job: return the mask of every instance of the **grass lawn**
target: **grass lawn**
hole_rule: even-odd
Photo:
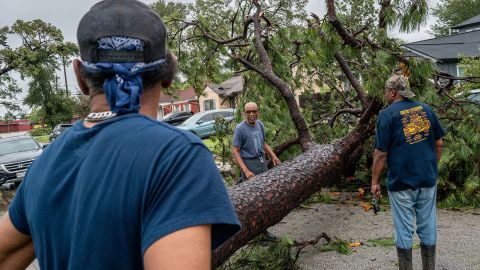
[[[43,143],[49,143],[49,135],[45,135],[41,136],[39,136],[33,137],[38,141],[36,142]]]
[[[208,148],[211,151],[213,151],[214,146],[218,143],[216,142],[214,142],[210,139],[204,139],[203,142]]]

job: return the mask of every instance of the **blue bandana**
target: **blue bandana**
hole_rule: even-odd
[[[143,88],[143,83],[140,74],[146,71],[152,70],[157,66],[166,62],[165,58],[149,63],[108,63],[102,62],[96,63],[82,62],[88,73],[97,73],[107,71],[113,71],[116,75],[112,78],[105,80],[103,87],[111,111],[118,114],[125,114],[139,111],[140,107],[140,98]],[[98,40],[98,48],[104,50],[115,50],[138,51],[143,51],[143,41],[137,39],[125,37],[105,37]]]

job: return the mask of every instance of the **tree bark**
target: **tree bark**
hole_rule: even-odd
[[[232,254],[266,229],[282,220],[289,212],[296,208],[313,194],[321,189],[323,185],[335,182],[342,174],[345,165],[351,162],[351,156],[373,132],[375,126],[370,118],[381,109],[382,103],[374,99],[365,113],[359,121],[358,127],[342,139],[333,144],[323,145],[314,144],[305,152],[290,161],[284,162],[278,166],[245,182],[239,184],[229,189],[230,195],[242,225],[242,229],[234,236],[213,252],[213,267],[217,267],[227,260]]]

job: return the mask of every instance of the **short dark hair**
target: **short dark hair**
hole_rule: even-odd
[[[143,82],[143,86],[144,90],[148,90],[158,83],[159,81],[163,81],[162,87],[167,87],[173,80],[175,76],[177,68],[177,60],[175,56],[169,50],[166,55],[166,62],[162,64],[157,66],[152,70],[144,72],[140,74]],[[89,72],[80,64],[80,70],[81,76],[85,79],[88,86],[93,93],[94,94],[100,94],[104,92],[103,87],[105,80],[109,79],[116,75],[114,71],[106,71],[98,73],[93,73]]]

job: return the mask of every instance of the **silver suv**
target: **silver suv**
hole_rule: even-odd
[[[16,187],[24,177],[26,171],[31,164],[42,152],[42,148],[32,136],[28,135],[17,136],[4,138],[0,138],[0,188],[4,189],[8,189]]]

